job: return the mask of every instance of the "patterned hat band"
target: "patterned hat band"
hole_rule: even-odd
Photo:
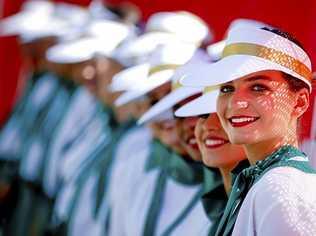
[[[304,78],[304,82],[308,83],[309,86],[311,86],[312,76],[312,71],[303,63],[299,60],[281,51],[275,49],[260,45],[251,43],[234,43],[226,46],[223,51],[222,58],[234,55],[244,55],[255,56],[269,61],[277,64],[291,70]]]
[[[175,70],[180,66],[182,65],[174,64],[161,64],[163,65],[158,65],[151,68],[150,69],[148,75],[149,76],[150,76],[156,73],[166,70]]]

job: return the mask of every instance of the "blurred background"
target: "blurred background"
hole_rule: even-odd
[[[314,62],[316,61],[316,54],[315,50],[316,38],[316,1],[312,0],[239,0],[238,1],[230,0],[223,1],[217,0],[174,0],[170,1],[164,0],[103,0],[107,6],[126,6],[136,8],[141,16],[141,22],[145,22],[148,17],[153,13],[160,11],[186,10],[196,14],[206,21],[213,31],[215,37],[214,41],[220,40],[223,36],[229,24],[233,19],[240,18],[248,18],[262,21],[280,28],[294,34],[298,40],[302,43]],[[22,63],[16,37],[0,37],[0,92],[1,96],[0,103],[0,126],[5,122],[11,110],[23,87],[21,76],[27,69]],[[316,121],[315,108],[315,96],[312,96],[312,105],[301,121],[301,136],[303,140],[315,138]],[[18,12],[24,0],[0,0],[0,14],[1,18],[11,15]],[[90,4],[91,0],[55,0],[55,2],[66,2],[86,6]]]

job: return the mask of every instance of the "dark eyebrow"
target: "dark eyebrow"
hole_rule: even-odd
[[[273,81],[271,80],[273,79],[268,76],[261,75],[257,76],[253,76],[246,79],[244,80],[248,82],[259,80],[264,80]]]

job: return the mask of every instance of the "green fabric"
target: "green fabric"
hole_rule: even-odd
[[[152,194],[152,198],[147,213],[146,222],[144,222],[143,236],[154,235],[157,222],[159,217],[160,211],[164,201],[164,196],[165,186],[167,182],[167,172],[162,168],[167,165],[164,163],[170,158],[172,154],[171,150],[169,149],[158,140],[154,138],[151,143],[150,149],[150,153],[147,160],[145,167],[146,172],[152,171],[158,168],[159,174],[157,179],[156,179],[154,191]]]
[[[160,171],[158,178],[156,180],[154,191],[153,190],[152,197],[153,195],[147,214],[146,221],[145,225],[142,236],[150,236],[155,234],[155,230],[157,225],[162,204],[163,206],[165,192],[166,188],[165,188],[167,181],[167,175],[166,171]]]
[[[221,175],[219,175],[219,171],[216,169],[205,167],[204,171],[204,189],[206,190],[202,198],[203,207],[208,217],[212,223],[210,227],[208,235],[210,236],[214,236],[215,234],[221,219],[224,213],[225,207],[227,203],[228,198],[223,184]],[[237,173],[241,172],[245,168],[249,167],[249,160],[243,160],[234,168],[234,172]]]
[[[174,152],[172,152],[170,158],[163,163],[165,164],[163,167],[167,172],[169,176],[177,182],[186,185],[197,185],[202,183],[203,181],[203,164],[192,160],[186,159],[178,154]]]
[[[247,194],[250,189],[265,173],[274,168],[279,167],[292,167],[307,173],[316,173],[316,172],[309,164],[308,159],[305,154],[301,152],[297,149],[291,146],[287,145],[282,147],[273,153],[263,160],[259,161],[254,165],[247,168],[241,171],[235,178],[231,193],[228,202],[216,233],[216,235],[221,236],[231,235],[241,206]]]
[[[222,181],[222,177],[220,174],[218,169],[204,167],[204,183],[203,181],[204,192],[202,198],[202,204],[204,209],[207,216],[211,222],[211,227],[208,235],[214,235],[214,229],[216,229],[219,221],[222,215],[226,205],[227,201],[227,195]]]
[[[150,154],[146,163],[145,170],[148,172],[154,169],[158,169],[166,171],[169,177],[173,179],[177,182],[186,185],[194,185],[199,184],[203,182],[203,164],[187,159],[176,153],[172,151],[158,140],[154,138],[152,142],[151,141]]]
[[[68,208],[67,212],[69,212],[68,218],[68,222],[63,222],[64,233],[65,232],[67,232],[71,223],[75,213],[76,213],[76,207],[77,205],[85,182],[91,174],[91,169],[93,169],[94,165],[99,164],[102,157],[104,153],[107,150],[109,142],[106,139],[105,142],[99,145],[97,149],[93,152],[89,158],[89,163],[87,163],[84,169],[81,173],[76,180],[76,187],[74,195],[74,198]]]
[[[47,197],[44,193],[41,186],[41,182],[43,178],[46,153],[44,153],[43,156],[42,165],[35,181],[24,186],[25,190],[21,193],[15,215],[11,225],[19,225],[20,229],[18,231],[11,226],[11,230],[10,235],[44,235],[50,220],[53,204],[52,200]],[[65,111],[68,107],[70,101],[76,87],[71,85],[70,83],[60,83],[55,94],[51,97],[46,105],[37,115],[33,125],[28,134],[28,138],[23,148],[21,165],[27,163],[27,157],[30,145],[36,140],[44,146],[44,151],[47,151],[49,143],[52,137],[52,133],[55,129],[63,116]],[[63,97],[57,105],[55,97],[59,96]],[[24,215],[29,213],[32,215]]]
[[[36,83],[46,72],[36,72],[26,81],[24,90],[23,91],[21,96],[17,102],[13,110],[11,117],[14,116],[15,116],[19,117],[24,111],[26,103]]]
[[[113,131],[117,126],[116,122],[112,120],[115,120],[114,115],[111,108],[107,107],[101,107],[98,115],[106,116],[103,119],[105,123],[104,128],[104,132],[107,136],[90,155],[83,164],[84,168],[76,180],[76,186],[77,184],[76,190],[75,197],[72,203],[69,207],[69,219],[71,219],[75,213],[76,205],[79,199],[80,194],[84,185],[85,181],[91,173],[91,170],[94,170],[95,166],[101,165],[103,159],[104,153],[106,153],[110,144],[112,140]],[[67,222],[63,223],[67,225],[63,228],[68,228]]]

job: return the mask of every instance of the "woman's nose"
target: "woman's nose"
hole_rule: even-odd
[[[249,98],[246,92],[240,90],[236,90],[232,96],[230,100],[229,107],[229,108],[240,109],[244,109],[248,107],[249,105]]]

